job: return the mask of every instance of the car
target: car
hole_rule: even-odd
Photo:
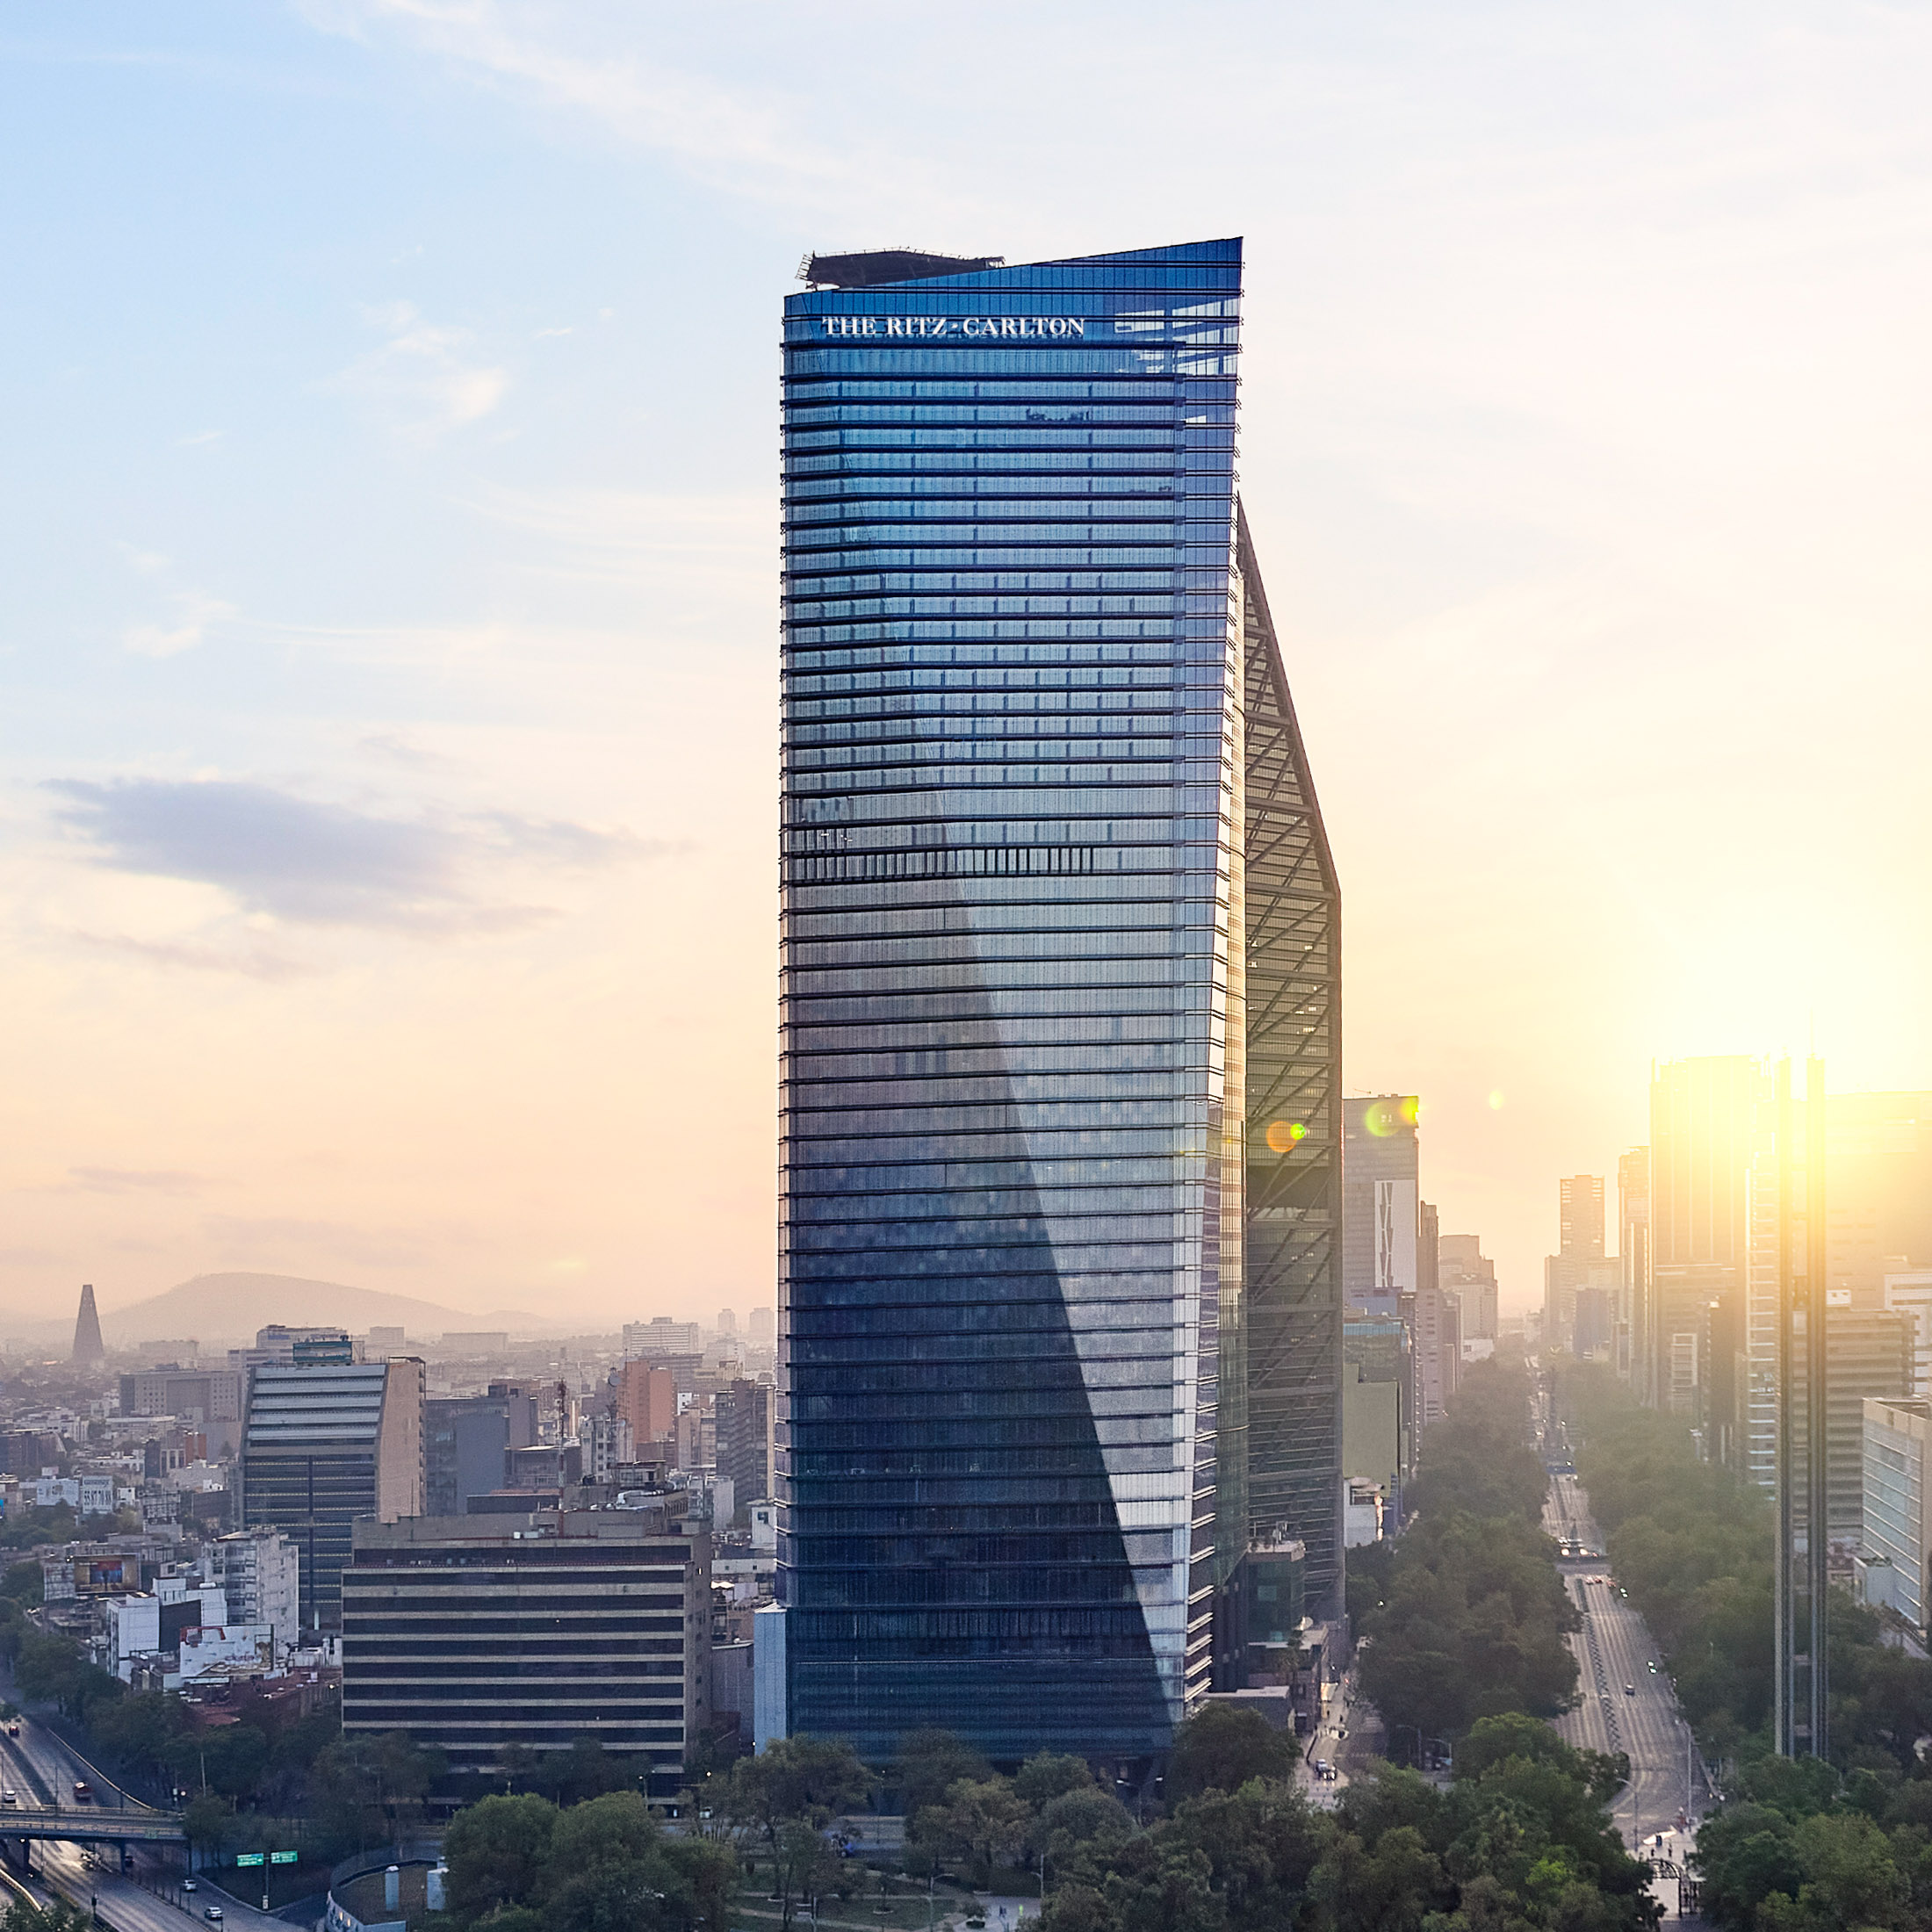
[[[90,1785],[86,1780],[77,1779],[73,1784],[73,1796],[77,1802],[88,1802],[92,1796]]]
[[[1637,1693],[1635,1685],[1633,1682],[1626,1682],[1625,1688],[1625,1694],[1628,1697],[1635,1697]]]
[[[11,1787],[0,1789],[0,1806],[13,1806],[18,1805],[17,1795]]]
[[[10,1721],[7,1731],[8,1737],[18,1738],[21,1735],[21,1725],[18,1719]]]
[[[219,1906],[210,1905],[204,1908],[203,1916],[207,1922],[218,1924],[223,1922],[224,1915],[222,1908]]]
[[[184,1878],[182,1881],[181,1889],[185,1892],[191,1893],[198,1891],[198,1882],[192,1876]]]

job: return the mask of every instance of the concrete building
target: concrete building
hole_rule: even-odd
[[[678,1411],[677,1380],[671,1371],[644,1359],[626,1359],[618,1373],[617,1402],[631,1428],[634,1442],[640,1447],[665,1443],[675,1428]]]
[[[676,1355],[701,1355],[703,1344],[700,1324],[694,1322],[679,1322],[666,1316],[658,1316],[643,1323],[625,1323],[621,1333],[624,1355],[651,1359]]]
[[[271,1633],[278,1657],[297,1645],[302,1624],[299,1551],[292,1539],[271,1529],[238,1531],[215,1539],[206,1548],[208,1580],[223,1592],[229,1615],[238,1626],[266,1626]]]
[[[1932,1268],[1886,1272],[1881,1279],[1885,1308],[1910,1316],[1914,1330],[1914,1361],[1912,1394],[1914,1398],[1932,1398]]]
[[[1867,1578],[1880,1573],[1883,1582],[1864,1590],[1867,1598],[1893,1609],[1925,1638],[1932,1609],[1932,1580],[1928,1566],[1932,1560],[1932,1488],[1927,1460],[1928,1445],[1932,1442],[1932,1405],[1922,1400],[1897,1401],[1867,1397],[1863,1403],[1861,1563]]]
[[[364,1517],[389,1522],[422,1513],[425,1487],[423,1431],[424,1369],[421,1360],[400,1358],[382,1364],[263,1365],[251,1371],[237,1477],[242,1528],[278,1528],[297,1546],[300,1566],[302,1626],[334,1630],[340,1622],[340,1577],[350,1554],[352,1525]]]
[[[1605,1255],[1604,1184],[1601,1176],[1577,1175],[1560,1180],[1559,1251],[1545,1261],[1544,1332],[1546,1344],[1574,1348],[1576,1300],[1580,1292],[1610,1286],[1611,1275]]]
[[[771,1496],[774,1392],[769,1385],[736,1379],[715,1398],[714,1410],[717,1477],[732,1484],[734,1504],[738,1508]]]
[[[1707,1453],[1745,1473],[1746,1447],[1760,1432],[1749,1412],[1765,1330],[1761,1309],[1744,1305],[1753,1221],[1752,1169],[1765,1150],[1772,1080],[1767,1067],[1746,1055],[1690,1058],[1661,1064],[1654,1072],[1651,1091],[1649,1230],[1652,1323],[1647,1338],[1656,1386],[1666,1401],[1705,1431]],[[1721,1312],[1717,1337],[1711,1327],[1713,1307]],[[1685,1365],[1693,1366],[1694,1381],[1683,1381]]]
[[[1499,1334],[1498,1292],[1494,1263],[1481,1253],[1480,1236],[1466,1234],[1439,1235],[1437,1244],[1438,1281],[1445,1292],[1454,1296],[1459,1303],[1460,1333],[1465,1343],[1478,1339],[1494,1342]]]
[[[687,1496],[674,1491],[639,1508],[616,1507],[608,1491],[601,1508],[357,1524],[353,1560],[342,1575],[343,1732],[371,1736],[399,1730],[445,1753],[455,1775],[501,1775],[510,1751],[562,1752],[587,1734],[645,1775],[653,1799],[677,1794],[689,1747],[710,1728],[710,1533],[686,1515]]]

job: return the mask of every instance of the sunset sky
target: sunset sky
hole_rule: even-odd
[[[1346,1081],[1423,1095],[1424,1194],[1499,1259],[1505,1307],[1539,1298],[1561,1172],[1604,1171],[1642,1135],[1651,1057],[1819,1045],[1836,1086],[1932,1086],[1932,12],[1866,4],[1072,4],[696,6],[372,0],[125,2],[0,20],[0,1316],[64,1315],[84,1279],[110,1309],[205,1269],[259,1268],[595,1323],[768,1301],[773,1271],[777,318],[804,251],[898,244],[1028,259],[1244,234],[1250,263],[1241,479],[1344,883]]]

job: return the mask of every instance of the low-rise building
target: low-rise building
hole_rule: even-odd
[[[205,1562],[209,1580],[224,1591],[231,1615],[238,1626],[266,1626],[272,1633],[276,1657],[285,1656],[298,1642],[300,1627],[299,1555],[292,1540],[273,1530],[257,1529],[232,1532],[216,1539],[207,1546]]]

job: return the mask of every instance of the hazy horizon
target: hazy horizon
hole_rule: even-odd
[[[962,23],[869,4],[753,16],[436,0],[322,0],[163,17],[125,3],[11,26],[0,148],[22,192],[3,219],[15,279],[0,375],[14,437],[5,487],[0,976],[9,1009],[0,1308],[68,1308],[88,1280],[108,1312],[199,1274],[238,1268],[314,1277],[471,1309],[569,1308],[589,1324],[770,1301],[774,1280],[777,329],[803,251],[900,243],[1024,259],[1245,234],[1243,489],[1342,880],[1347,1088],[1422,1095],[1422,1194],[1496,1260],[1505,1309],[1539,1302],[1561,1174],[1603,1172],[1643,1138],[1653,1058],[1819,1048],[1835,1089],[1932,1089],[1926,760],[1928,461],[1932,19],[1897,8],[1639,6],[1589,21],[1517,4],[1345,15],[1251,4],[1196,9],[982,6]]]

